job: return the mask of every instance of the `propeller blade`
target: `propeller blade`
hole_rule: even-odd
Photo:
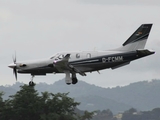
[[[13,69],[13,73],[15,76],[17,82],[17,70],[16,65]],[[12,56],[12,58],[15,65],[16,63],[16,51],[14,56]]]
[[[16,53],[15,51],[15,56],[13,56],[13,62],[16,63]]]
[[[13,61],[15,64],[14,60],[15,62],[13,54],[12,57]]]
[[[16,66],[13,70],[14,76],[15,74],[16,82],[17,80],[17,71]]]

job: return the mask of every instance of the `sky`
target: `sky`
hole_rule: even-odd
[[[65,51],[74,51],[81,50],[79,51],[98,50],[107,50],[120,47],[128,38],[141,24],[148,23],[154,23],[145,48],[155,50],[156,54],[131,62],[130,65],[113,70],[109,69],[100,71],[100,74],[96,72],[88,73],[86,77],[78,76],[78,79],[88,83],[103,87],[108,87],[121,86],[136,82],[145,80],[160,79],[160,33],[159,35],[160,29],[160,0],[121,0],[121,2],[118,0],[23,0],[0,0],[0,72],[0,85],[13,85],[16,81],[14,77],[12,69],[8,68],[8,64],[13,63],[12,56],[16,53],[17,61],[47,58],[58,52]],[[34,83],[44,82],[50,84],[54,83],[54,82],[64,78],[64,74],[52,74],[45,76],[38,76],[34,78]],[[29,83],[31,76],[29,75],[18,74],[18,82]]]

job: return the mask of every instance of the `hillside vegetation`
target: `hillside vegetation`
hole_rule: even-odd
[[[112,88],[104,88],[89,84],[85,82],[81,81],[79,81],[79,83],[75,85],[69,85],[69,86],[65,84],[64,80],[60,80],[52,84],[41,83],[37,84],[35,88],[37,89],[39,93],[46,91],[53,93],[68,93],[69,91],[69,97],[73,98],[77,101],[81,103],[78,107],[79,109],[84,110],[92,111],[95,110],[105,110],[109,109],[115,114],[120,112],[125,111],[133,107],[139,110],[145,110],[143,111],[151,110],[155,108],[160,107],[160,93],[159,95],[160,87],[160,80],[153,80],[149,82],[147,81],[143,81],[129,84],[129,85],[121,87],[119,86]],[[2,86],[0,86],[0,90],[5,92],[5,94],[2,98],[7,99],[9,95],[13,95],[14,94],[19,90],[19,86],[23,84],[24,83],[18,83],[17,81],[17,83],[13,85],[8,87]]]

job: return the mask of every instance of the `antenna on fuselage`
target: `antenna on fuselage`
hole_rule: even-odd
[[[100,74],[99,70],[96,71]]]

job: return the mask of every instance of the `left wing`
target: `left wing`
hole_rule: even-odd
[[[73,66],[74,65],[69,64],[69,61],[68,63],[70,56],[70,54],[67,54],[64,58],[57,60],[56,59],[53,63],[54,67],[55,67],[60,71],[62,72],[69,71],[72,73],[78,73],[83,76],[86,76],[86,74]]]
[[[68,64],[70,65],[68,65],[71,70],[72,71],[73,71],[80,74],[80,75],[85,76],[86,76],[85,72],[83,72],[76,68],[72,65]]]
[[[53,63],[54,67],[55,67],[60,71],[62,71],[68,69],[67,66],[68,66],[68,62],[70,57],[70,54],[68,54],[64,57],[63,58],[59,58],[57,57]]]

